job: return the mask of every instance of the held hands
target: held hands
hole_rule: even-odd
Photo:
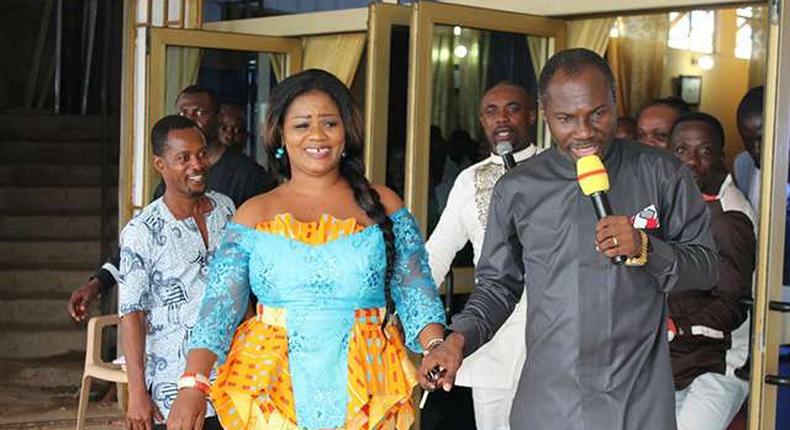
[[[206,409],[206,395],[197,388],[184,388],[179,391],[168,416],[167,425],[167,430],[201,430],[204,424]]]
[[[607,216],[599,221],[596,226],[596,249],[604,255],[610,258],[621,255],[631,258],[640,254],[642,238],[639,233],[633,226],[628,216]]]
[[[454,332],[447,337],[444,342],[441,343],[429,350],[422,360],[418,373],[419,383],[426,391],[433,391],[440,387],[449,392],[454,383],[456,373],[462,362],[464,340],[462,335]]]
[[[130,396],[126,414],[127,428],[131,430],[152,430],[153,426],[154,420],[161,422],[164,418],[147,392],[143,391],[138,393],[130,393]]]

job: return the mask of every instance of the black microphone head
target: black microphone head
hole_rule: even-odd
[[[497,154],[501,156],[508,154],[512,154],[513,152],[513,147],[511,143],[507,141],[505,141],[497,143],[495,149]]]

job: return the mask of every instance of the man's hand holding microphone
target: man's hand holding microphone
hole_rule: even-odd
[[[627,258],[638,257],[641,253],[644,234],[635,229],[629,217],[620,215],[613,215],[606,193],[610,189],[608,175],[598,155],[588,155],[577,160],[577,179],[583,194],[591,197],[597,219],[595,245],[597,251],[610,258],[614,264],[619,265],[625,263]]]

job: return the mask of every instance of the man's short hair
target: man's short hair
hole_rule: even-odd
[[[194,128],[202,134],[202,132],[196,123],[190,119],[179,115],[167,115],[156,122],[151,131],[151,144],[153,155],[162,156],[165,150],[165,146],[167,145],[168,136],[171,131]]]
[[[674,133],[675,130],[680,124],[690,122],[701,122],[709,125],[713,131],[714,135],[714,142],[723,154],[725,143],[725,138],[723,126],[718,119],[711,115],[703,112],[694,112],[685,114],[678,118],[674,123],[671,129],[670,136]]]
[[[649,108],[659,106],[664,106],[669,108],[673,110],[680,116],[690,113],[690,108],[688,104],[680,98],[674,97],[663,98],[655,99],[650,102],[646,105],[642,107],[637,118],[639,118],[643,112]]]
[[[485,95],[490,91],[495,88],[504,86],[517,88],[519,90],[524,93],[531,102],[533,101],[533,97],[531,93],[522,85],[516,82],[509,80],[502,80],[492,84],[485,88],[483,94]]]
[[[212,91],[204,87],[194,84],[188,86],[181,90],[176,98],[176,102],[182,95],[206,94],[209,97],[212,107],[215,112],[219,112],[219,105],[218,101],[216,97]]]
[[[574,48],[561,51],[557,53],[548,60],[540,74],[539,83],[539,96],[542,103],[546,95],[548,85],[552,78],[560,71],[570,76],[575,76],[588,68],[592,68],[602,73],[608,82],[613,99],[616,99],[616,95],[615,78],[606,60],[596,53],[590,50],[582,48]]]
[[[763,113],[764,97],[764,86],[759,86],[751,89],[744,95],[739,104],[737,110],[737,121],[743,121],[746,117],[757,116],[762,117]]]

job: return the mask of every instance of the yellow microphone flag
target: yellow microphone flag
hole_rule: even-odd
[[[583,194],[588,196],[602,192],[607,192],[610,187],[609,180],[607,172],[600,159],[597,155],[588,155],[577,160],[577,179]]]

